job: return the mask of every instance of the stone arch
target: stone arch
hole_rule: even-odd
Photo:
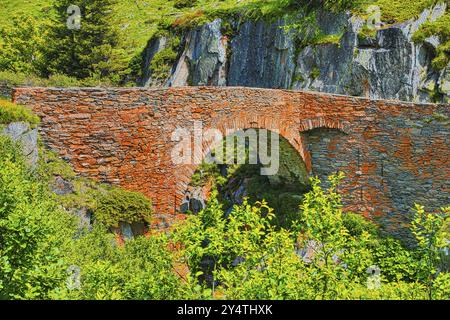
[[[224,138],[234,131],[252,129],[265,129],[271,131],[278,131],[278,134],[286,140],[298,153],[305,164],[308,174],[312,174],[312,158],[307,146],[306,138],[300,133],[309,131],[318,128],[336,129],[345,133],[348,129],[342,122],[335,120],[321,117],[302,120],[297,123],[295,121],[289,122],[285,121],[281,118],[270,115],[247,114],[243,112],[239,112],[235,117],[222,117],[208,125],[204,130],[215,128],[219,130]],[[176,169],[175,175],[177,176],[176,197],[176,203],[180,204],[184,199],[186,191],[191,181],[193,175],[200,164],[197,163],[183,166]],[[216,146],[207,141],[203,141],[201,159],[203,160]]]
[[[256,129],[265,129],[277,133],[282,137],[297,151],[301,158],[305,162],[305,151],[298,127],[295,123],[288,123],[279,118],[265,115],[247,114],[240,112],[234,117],[222,117],[208,125],[205,130],[213,128],[218,129],[221,133],[223,138],[239,130]],[[184,199],[185,193],[191,180],[193,175],[200,164],[196,164],[184,165],[174,170],[177,177],[176,196],[176,202],[180,204]],[[203,159],[218,145],[214,145],[208,141],[203,141],[201,158]]]
[[[311,174],[313,168],[312,161],[312,157],[310,152],[307,147],[308,143],[304,134],[315,129],[323,128],[330,129],[335,129],[344,133],[344,134],[348,134],[348,126],[344,122],[333,119],[326,118],[322,117],[316,117],[318,118],[313,118],[301,120],[298,128],[300,133],[299,138],[301,142],[302,149],[301,150],[301,154],[304,161],[309,174]]]

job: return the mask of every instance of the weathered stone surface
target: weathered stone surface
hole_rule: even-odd
[[[231,42],[231,58],[228,76],[228,86],[241,86],[271,88],[289,88],[291,83],[295,67],[295,52],[293,31],[287,32],[280,27],[285,24],[285,20],[280,20],[273,24],[267,24],[262,21],[256,22],[246,22],[240,27],[238,32]]]
[[[28,123],[22,122],[15,122],[8,124],[4,130],[3,129],[3,134],[11,137],[14,141],[19,142],[22,148],[22,151],[26,161],[31,167],[35,167],[37,163],[38,157],[38,148],[37,144],[38,134],[37,129],[31,129]]]
[[[121,234],[124,240],[129,240],[134,238],[133,232],[130,224],[129,223],[125,223],[121,222],[120,224],[120,228]]]
[[[55,176],[50,186],[52,191],[53,192],[58,195],[64,195],[72,193],[74,190],[73,184],[69,181],[64,179],[60,176]]]
[[[81,175],[120,185],[129,189],[142,192],[152,199],[156,212],[174,214],[181,205],[192,176],[199,165],[193,164],[177,164],[172,161],[172,153],[178,142],[171,139],[175,128],[194,129],[194,121],[202,121],[204,129],[217,128],[224,134],[230,129],[263,128],[270,130],[277,129],[301,156],[308,173],[324,177],[339,170],[347,175],[338,190],[344,197],[345,209],[372,217],[380,216],[388,228],[396,229],[407,217],[415,202],[422,203],[431,211],[448,204],[450,185],[450,172],[447,159],[450,153],[449,124],[449,105],[397,102],[297,91],[266,89],[222,87],[185,87],[164,89],[96,89],[17,88],[14,92],[14,101],[31,107],[42,119],[40,130],[45,143],[71,162],[76,172]],[[203,154],[207,154],[211,145],[203,144]],[[168,218],[164,215],[158,223],[165,224]]]
[[[166,37],[156,37],[151,39],[144,51],[143,59],[144,63],[142,77],[138,82],[139,85],[144,87],[155,86],[159,86],[163,84],[156,80],[152,78],[152,72],[150,66],[152,60],[157,53],[166,48],[168,40]]]
[[[199,212],[206,207],[205,202],[206,204],[205,197],[206,199],[204,192],[202,188],[196,187],[189,187],[187,192],[186,190],[185,195],[185,197],[181,205],[180,210],[181,213],[185,213],[189,211],[193,213],[197,213]]]
[[[439,42],[436,37],[429,38],[424,44],[416,44],[411,40],[414,33],[426,20],[434,20],[444,14],[446,9],[446,4],[440,4],[432,9],[424,11],[417,20],[412,20],[405,23],[384,28],[378,31],[375,39],[363,39],[357,36],[365,21],[343,14],[332,20],[329,16],[318,16],[317,21],[323,30],[330,24],[334,25],[330,28],[330,33],[339,34],[339,30],[345,30],[339,45],[333,44],[310,45],[300,52],[297,58],[297,66],[292,89],[304,89],[358,96],[365,96],[376,99],[394,99],[408,101],[431,101],[435,87],[440,78],[438,73],[431,68],[431,61],[434,56],[434,51]],[[340,28],[335,24],[340,23]]]
[[[169,86],[204,85],[208,85],[221,86],[226,85],[225,73],[226,63],[226,55],[227,39],[221,35],[221,20],[219,19],[188,32],[185,36],[184,41],[183,51],[179,60],[169,81]]]

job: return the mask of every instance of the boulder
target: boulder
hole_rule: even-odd
[[[36,167],[38,159],[38,144],[37,146],[38,138],[38,133],[37,129],[31,129],[29,124],[24,122],[16,122],[8,124],[4,129],[2,133],[12,138],[13,141],[20,143],[22,150],[24,156],[27,164],[34,168]]]

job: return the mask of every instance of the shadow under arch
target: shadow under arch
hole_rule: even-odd
[[[224,154],[230,149],[229,143],[224,147],[224,141],[229,142],[233,140],[241,142],[241,144],[233,145],[232,162],[228,159],[222,163],[203,163],[196,166],[190,182],[184,192],[183,199],[178,210],[184,213],[189,212],[194,213],[198,212],[206,206],[211,189],[218,189],[220,202],[224,205],[225,212],[229,212],[233,205],[242,203],[244,197],[248,197],[250,202],[267,200],[269,205],[282,212],[288,212],[288,203],[292,204],[292,211],[298,212],[298,207],[302,199],[301,195],[309,189],[309,177],[304,160],[298,149],[293,146],[282,134],[263,128],[247,128],[245,129],[232,129],[227,131],[227,135],[223,139],[212,144],[206,142],[204,146],[203,159],[208,158],[219,148],[224,148]],[[260,161],[261,144],[266,144],[267,150],[262,151],[270,160],[277,162],[275,174],[263,175],[261,169],[272,164]],[[238,154],[242,156],[243,152],[245,156],[245,163],[237,163]],[[253,159],[254,162],[249,162],[251,151],[258,153]],[[256,139],[251,141],[252,133],[256,134]],[[241,134],[240,140],[236,138],[236,133]],[[256,150],[251,144],[257,142]],[[269,138],[266,142],[265,135]],[[276,140],[276,145],[271,144]]]
[[[294,118],[288,121],[276,115],[254,114],[249,114],[244,111],[239,111],[227,117],[213,118],[209,124],[203,128],[206,130],[214,128],[224,137],[235,131],[251,129],[262,129],[270,131],[277,132],[281,138],[288,142],[291,147],[296,151],[305,166],[308,175],[313,174],[312,158],[307,139],[308,133],[320,128],[331,129],[335,129],[345,134],[349,133],[349,124],[332,117],[315,117],[299,120]],[[202,160],[206,158],[216,145],[210,141],[202,141],[200,156],[192,163],[177,166],[174,172],[177,181],[175,197],[176,201],[176,211],[180,212],[181,205],[186,202],[186,195],[195,172],[198,170]]]

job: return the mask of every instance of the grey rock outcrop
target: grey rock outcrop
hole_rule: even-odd
[[[24,122],[14,122],[9,124],[4,129],[2,133],[12,138],[11,139],[16,142],[19,142],[22,148],[23,154],[28,165],[34,168],[36,166],[38,159],[38,144],[37,146],[38,138],[38,133],[37,129],[32,129],[28,123]]]
[[[167,84],[171,86],[202,85],[221,86],[226,85],[226,62],[227,38],[222,36],[221,29],[222,21],[219,19],[188,32],[184,37],[182,44],[183,51]]]
[[[285,31],[282,27],[287,23],[283,20],[279,20],[273,24],[267,24],[262,21],[256,22],[245,22],[240,28],[238,33],[231,42],[231,58],[228,76],[228,86],[240,86],[274,88],[289,88],[291,83],[295,67],[295,54],[294,35],[293,31]]]
[[[435,48],[439,41],[436,37],[429,38],[424,44],[415,44],[412,39],[414,33],[426,20],[434,20],[445,13],[446,5],[440,4],[431,9],[425,10],[417,20],[411,20],[401,24],[383,28],[377,31],[375,38],[362,38],[357,35],[365,22],[347,14],[345,19],[341,14],[341,26],[345,31],[339,44],[331,44],[311,45],[302,50],[297,58],[296,81],[292,84],[292,89],[303,89],[358,96],[365,96],[376,99],[394,99],[412,101],[431,101],[440,79],[439,73],[433,70],[431,66]],[[323,30],[332,19],[319,16],[318,23]]]
[[[140,85],[146,87],[159,85],[158,81],[152,78],[151,62],[157,53],[166,48],[168,41],[167,37],[161,36],[163,37],[156,37],[151,39],[148,45],[143,54],[144,58],[144,64],[142,72],[142,78],[139,82]]]
[[[56,176],[52,178],[54,179],[50,185],[52,192],[53,192],[58,195],[65,195],[70,194],[74,192],[74,187],[72,182],[67,180],[60,176]]]
[[[446,13],[447,4],[442,3],[423,11],[419,17],[396,25],[382,26],[373,38],[360,36],[361,31],[366,22],[361,18],[345,13],[338,14],[323,12],[319,12],[316,17],[316,24],[324,35],[334,35],[339,41],[334,41],[303,45],[299,45],[307,30],[300,34],[284,26],[293,23],[281,18],[272,23],[261,21],[232,22],[234,33],[231,39],[222,34],[223,23],[220,19],[186,32],[179,50],[179,57],[173,67],[166,86],[206,85],[219,86],[241,86],[309,90],[357,96],[364,96],[376,99],[394,99],[419,102],[432,102],[438,97],[444,102],[449,102],[449,65],[445,70],[437,71],[430,66],[440,39],[436,36],[430,37],[420,44],[411,40],[414,34],[425,21],[433,21]],[[147,67],[153,53],[163,46],[163,37],[147,49]]]

